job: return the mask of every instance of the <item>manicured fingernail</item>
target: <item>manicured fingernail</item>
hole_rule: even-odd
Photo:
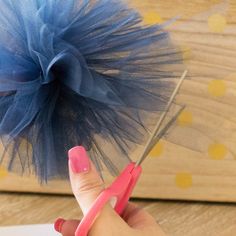
[[[78,173],[85,173],[89,171],[90,169],[90,165],[89,158],[84,147],[80,146],[79,146],[72,148],[69,152],[69,161],[72,171],[77,174]]]
[[[55,221],[54,225],[54,229],[58,232],[61,233],[62,231],[62,227],[65,222],[65,220],[61,218],[59,218]]]

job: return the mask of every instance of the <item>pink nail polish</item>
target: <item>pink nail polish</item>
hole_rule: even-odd
[[[59,218],[55,221],[54,225],[54,229],[58,232],[61,233],[62,231],[62,227],[65,222],[65,220],[61,218]]]
[[[85,173],[89,171],[90,170],[90,166],[89,157],[88,158],[85,148],[81,146],[79,146],[72,148],[69,152],[69,161],[71,168],[74,173]]]

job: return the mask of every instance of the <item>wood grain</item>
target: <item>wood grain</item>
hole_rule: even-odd
[[[140,201],[134,200],[135,203],[146,210],[153,215],[156,220],[166,232],[170,236],[197,236],[201,235],[208,236],[234,236],[236,231],[236,204],[219,204],[180,202],[156,201]],[[20,194],[0,194],[0,222],[0,226],[4,226],[18,224],[36,224],[53,223],[56,218],[60,216],[66,219],[78,219],[81,217],[81,213],[74,198],[69,196],[42,195]]]
[[[163,152],[159,157],[149,158],[144,164],[144,172],[138,187],[134,193],[135,197],[170,199],[179,199],[236,202],[236,100],[236,1],[202,0],[194,0],[190,1],[182,0],[130,0],[130,4],[135,7],[144,15],[151,12],[155,12],[165,21],[177,16],[181,17],[174,23],[169,25],[168,29],[171,33],[172,39],[183,48],[186,67],[189,71],[190,79],[185,82],[177,99],[179,103],[187,105],[186,112],[191,116],[189,121],[183,120],[181,125],[177,122],[162,142],[164,146]],[[22,178],[10,174],[6,177],[0,179],[0,190],[58,193],[70,193],[70,188],[67,182],[58,181],[52,182],[42,188],[32,176]],[[209,17],[215,14],[220,14],[227,22],[225,29],[217,33],[209,29],[208,23]],[[221,87],[213,86],[216,80],[223,82]],[[112,179],[108,176],[107,183]],[[215,149],[211,150],[212,144]]]

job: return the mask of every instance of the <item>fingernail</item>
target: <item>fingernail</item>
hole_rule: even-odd
[[[59,218],[55,221],[54,225],[54,229],[58,232],[61,233],[62,231],[62,227],[65,222],[65,220],[61,218]]]
[[[85,173],[89,171],[90,169],[90,164],[88,156],[84,147],[80,146],[79,146],[72,148],[69,152],[69,161],[72,171],[77,174],[80,173]]]

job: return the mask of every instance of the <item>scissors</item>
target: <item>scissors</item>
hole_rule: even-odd
[[[84,217],[78,227],[75,233],[75,236],[87,236],[96,218],[103,208],[107,203],[113,203],[114,210],[121,216],[128,203],[130,197],[137,183],[142,172],[142,168],[141,165],[148,155],[151,150],[162,137],[168,129],[185,107],[185,106],[180,109],[177,113],[167,124],[163,129],[160,129],[163,122],[166,117],[169,110],[188,72],[189,71],[185,71],[182,76],[175,89],[167,105],[165,112],[161,116],[156,125],[153,132],[148,141],[140,157],[136,163],[134,162],[129,163],[125,169],[122,172],[109,187],[104,190],[97,198],[86,215]]]

